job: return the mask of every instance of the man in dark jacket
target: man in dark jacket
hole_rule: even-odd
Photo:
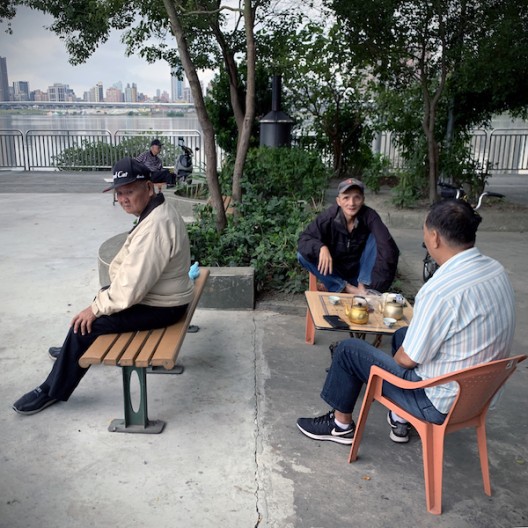
[[[175,180],[175,176],[167,169],[163,168],[162,161],[159,155],[163,145],[159,139],[155,139],[151,142],[150,149],[144,152],[135,158],[138,161],[148,167],[151,173],[151,179],[153,183],[167,183],[167,187],[174,186]]]
[[[364,186],[361,181],[350,178],[338,184],[337,204],[327,209],[317,216],[300,236],[298,246],[298,258],[301,265],[316,276],[328,291],[365,294],[367,287],[382,292],[387,291],[394,279],[398,263],[399,249],[377,212],[364,204]]]

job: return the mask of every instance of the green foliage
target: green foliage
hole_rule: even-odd
[[[390,176],[390,159],[381,154],[375,154],[372,158],[370,165],[363,171],[363,183],[372,191],[376,194],[380,191],[381,183]]]
[[[357,67],[340,24],[335,24],[327,28],[326,20],[306,23],[290,42],[289,64],[284,73],[284,83],[287,88],[287,99],[290,103],[294,116],[303,135],[310,135],[314,141],[314,146],[331,160],[334,177],[359,176],[364,167],[369,165],[371,153],[370,149],[371,131],[367,124],[368,106],[367,86],[364,75]],[[330,14],[325,12],[330,20]]]
[[[244,190],[243,203],[235,205],[236,213],[228,216],[227,226],[221,234],[215,229],[215,215],[209,205],[199,207],[197,211],[197,222],[189,226],[192,257],[205,266],[254,266],[258,292],[273,289],[288,292],[296,292],[306,290],[306,273],[297,263],[296,254],[299,234],[313,218],[317,211],[328,184],[328,172],[317,155],[300,149],[273,148],[258,148],[249,151],[242,184]],[[223,188],[229,190],[229,184],[232,173],[232,161],[227,161],[220,179]]]
[[[484,167],[471,156],[471,151],[468,142],[459,142],[443,153],[443,157],[444,179],[456,186],[464,188],[470,202],[476,203],[480,195],[484,190],[490,174],[491,163],[488,161]]]
[[[393,192],[393,203],[397,206],[403,208],[410,208],[414,206],[417,200],[426,196],[427,192],[427,168],[419,151],[417,151],[417,155],[409,160],[406,168],[397,171],[398,183]]]
[[[238,131],[231,103],[228,77],[223,69],[220,74],[215,77],[205,99],[206,108],[214,128],[218,144],[223,151],[234,156],[236,152]],[[271,92],[268,72],[261,65],[257,63],[255,80],[256,88],[255,106],[257,116],[263,116],[271,110]],[[253,122],[250,140],[250,147],[257,147],[259,143],[259,122]],[[244,86],[240,86],[238,96],[240,100],[244,100],[246,76],[246,67],[240,67],[239,72]]]
[[[160,139],[164,146],[161,157],[170,161],[163,165],[172,166],[176,153],[176,148],[170,143],[170,139],[159,135],[154,132],[137,136],[127,136],[123,138],[116,144],[108,143],[104,137],[83,140],[73,146],[65,148],[62,152],[53,159],[56,167],[60,170],[79,170],[110,169],[116,161],[125,157],[134,157],[149,149],[151,140],[156,137]]]
[[[297,200],[321,199],[330,178],[330,171],[323,163],[318,153],[314,151],[308,151],[298,148],[278,148],[260,147],[249,150],[246,160],[242,185],[244,189],[260,195],[266,199],[278,196],[285,196]],[[224,165],[220,179],[223,192],[228,193],[233,172],[234,159],[230,156]]]
[[[188,226],[192,258],[204,266],[252,266],[255,270],[256,291],[277,290],[288,292],[302,291],[305,287],[306,274],[297,263],[296,255],[298,238],[300,233],[312,218],[313,213],[297,201],[283,196],[265,199],[259,194],[245,195],[244,204],[236,204],[237,214],[228,216],[227,226],[221,234],[216,231],[214,213],[210,206],[200,206],[197,211],[197,222]]]

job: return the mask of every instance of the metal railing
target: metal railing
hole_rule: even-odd
[[[151,130],[117,130],[113,135],[107,130],[47,130],[31,129],[24,134],[19,130],[0,130],[0,169],[31,170],[110,170],[117,160],[125,156],[136,156],[146,149],[154,137],[160,138],[165,146],[163,159],[166,167],[174,166],[176,158],[180,152],[179,142],[182,137],[184,144],[193,150],[193,163],[195,167],[204,167],[201,131],[195,130],[160,130],[155,132]]]
[[[528,170],[528,130],[497,129],[490,131],[476,129],[472,134],[470,142],[472,157],[482,167],[494,173],[503,172],[519,172]],[[375,138],[372,145],[373,151],[389,158],[392,168],[403,168],[405,163],[391,133],[382,133]]]
[[[117,160],[125,155],[134,156],[139,154],[153,137],[160,137],[167,147],[163,163],[167,166],[172,166],[179,151],[179,138],[183,138],[186,146],[192,149],[194,167],[205,167],[202,133],[197,130],[118,130],[113,135],[107,130],[37,130],[29,130],[24,134],[19,130],[0,130],[0,169],[27,170],[109,170]],[[471,138],[471,149],[474,159],[483,167],[488,166],[491,172],[517,172],[528,171],[528,130],[497,129],[490,132],[483,130],[475,130]],[[393,168],[402,168],[405,162],[394,142],[391,133],[382,133],[374,139],[372,146],[374,152],[382,154],[388,158]],[[124,148],[126,141],[135,138],[139,138],[133,152]],[[220,162],[223,154],[217,148]]]

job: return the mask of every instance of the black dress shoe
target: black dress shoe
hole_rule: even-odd
[[[50,347],[48,351],[49,356],[52,360],[56,360],[58,357],[62,349],[62,347]]]
[[[25,415],[31,415],[39,412],[52,405],[58,401],[58,400],[52,398],[38,386],[37,388],[23,396],[13,404],[13,408],[17,413]]]

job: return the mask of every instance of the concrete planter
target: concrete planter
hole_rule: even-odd
[[[181,216],[185,219],[194,217],[194,209],[195,205],[200,204],[205,204],[206,200],[193,199],[175,195],[173,193],[165,192],[165,198],[172,201],[176,202],[176,206]]]
[[[199,303],[199,308],[207,308],[227,310],[253,310],[255,305],[254,269],[250,267],[212,267],[210,271],[210,275]],[[110,281],[108,272],[109,264],[122,246],[127,237],[127,233],[121,233],[103,242],[99,249],[98,262],[99,281],[102,286],[108,285]]]

